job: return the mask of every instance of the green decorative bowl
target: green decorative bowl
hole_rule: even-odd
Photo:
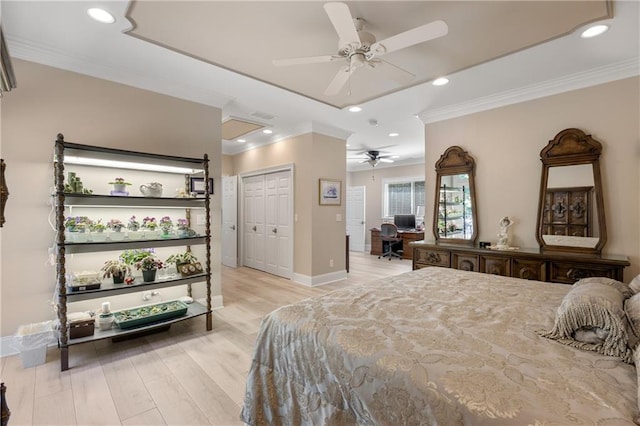
[[[179,317],[186,314],[187,310],[187,304],[178,300],[149,305],[141,306],[114,312],[114,322],[119,328],[124,329],[139,327],[169,319]]]

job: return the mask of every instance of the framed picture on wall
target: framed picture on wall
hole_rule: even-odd
[[[200,177],[190,177],[189,183],[190,181],[189,189],[190,193],[201,194],[205,194],[205,182],[204,178]],[[214,182],[213,178],[209,178],[209,194],[214,194]]]
[[[341,180],[324,179],[320,178],[319,181],[319,205],[332,205],[337,206],[341,205]]]

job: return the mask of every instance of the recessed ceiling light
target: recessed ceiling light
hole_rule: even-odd
[[[268,129],[264,129],[262,132],[265,134],[272,134],[273,132],[272,130]]]
[[[246,139],[237,139],[237,142],[242,143],[246,142]]]
[[[399,133],[395,132],[391,132],[393,133],[389,133],[390,138],[391,137],[395,137],[399,136]]]
[[[105,10],[100,8],[91,8],[87,10],[88,15],[95,20],[102,23],[106,23],[110,24],[115,22],[115,17]]]
[[[589,38],[597,36],[607,31],[609,27],[608,26],[603,24],[598,24],[600,25],[595,25],[589,28],[582,32],[581,37],[584,38]]]
[[[441,86],[445,85],[449,83],[449,81],[448,79],[444,77],[441,77],[436,79],[431,83],[435,86]]]
[[[358,112],[362,111],[362,108],[358,106],[353,106],[348,109],[349,112]]]

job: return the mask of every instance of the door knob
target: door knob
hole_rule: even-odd
[[[252,229],[253,231],[257,231],[257,227],[255,226],[253,226]]]
[[[277,233],[277,228],[273,228],[272,231],[273,233]]]
[[[235,230],[236,228],[235,224],[234,226],[233,224],[230,228],[231,230]]]
[[[364,225],[366,223],[364,221],[360,221],[362,222],[360,223]]]

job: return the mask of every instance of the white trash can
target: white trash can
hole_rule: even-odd
[[[21,361],[24,368],[34,367],[45,363],[46,359],[46,352],[49,344],[55,343],[55,335],[52,321],[46,321],[44,322],[19,326],[18,330],[14,338],[14,343],[17,349],[20,351]]]

